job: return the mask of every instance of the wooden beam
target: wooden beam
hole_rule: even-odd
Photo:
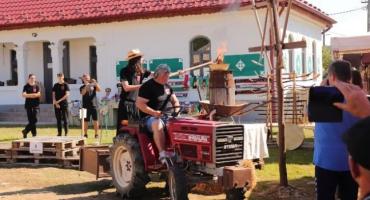
[[[282,40],[284,42],[286,34],[287,24],[288,26],[288,21],[289,17],[292,4],[292,0],[289,0],[287,13],[286,16],[284,24],[283,32],[281,41]]]
[[[278,137],[279,141],[279,162],[280,182],[280,186],[287,187],[288,185],[287,171],[286,162],[285,136],[285,132],[284,111],[283,112],[284,105],[283,98],[284,92],[281,73],[284,66],[283,60],[282,43],[280,39],[279,22],[279,18],[277,9],[276,5],[278,1],[276,0],[269,0],[270,5],[272,9],[273,17],[273,29],[275,37],[275,45],[274,49],[275,49],[277,54],[276,57],[277,61],[275,71],[276,82],[278,97],[277,102],[278,100],[278,113],[277,118],[278,116],[279,133]],[[282,31],[285,32],[285,30]]]
[[[304,41],[293,42],[285,43],[282,44],[282,49],[291,49],[302,48],[306,48],[307,46],[307,45],[306,41],[302,40]],[[261,51],[261,46],[256,46],[258,47],[252,47],[248,48],[249,52],[256,52]],[[271,47],[272,46],[264,46],[265,50],[268,51],[272,50]],[[276,45],[274,45],[274,48],[276,48]]]

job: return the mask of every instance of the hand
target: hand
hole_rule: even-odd
[[[179,75],[180,76],[181,76],[185,74],[185,71],[184,70],[180,70],[178,71]]]
[[[177,117],[179,114],[180,113],[175,111],[171,113],[172,118],[173,117]]]
[[[58,109],[60,109],[60,105],[57,103],[56,102],[55,107]]]
[[[152,114],[152,116],[157,117],[161,117],[162,114],[161,111],[154,111]]]
[[[341,109],[351,113],[353,115],[357,117],[364,118],[370,116],[370,103],[365,93],[362,89],[355,85],[339,81],[335,81],[334,86],[338,88],[338,90],[342,93],[344,97],[346,102],[344,103],[334,103],[335,106]]]
[[[91,83],[93,83],[93,84],[98,82],[94,79],[91,79]]]

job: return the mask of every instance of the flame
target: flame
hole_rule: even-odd
[[[222,42],[220,46],[220,47],[217,48],[217,57],[216,62],[219,64],[223,63],[224,57],[224,55],[227,51],[227,44],[226,42]]]

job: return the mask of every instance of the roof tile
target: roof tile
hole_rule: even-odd
[[[105,21],[124,20],[129,20],[143,18],[149,18],[178,15],[199,14],[209,12],[216,12],[225,9],[237,0],[145,0],[54,0],[0,0],[0,30],[41,26],[64,25],[84,23],[93,23]],[[304,0],[293,0],[305,7],[305,9],[309,10],[323,18],[327,18],[326,20],[330,21],[329,17],[325,15],[322,11]],[[238,0],[241,6],[250,5],[252,0]],[[256,0],[259,2],[264,0]]]

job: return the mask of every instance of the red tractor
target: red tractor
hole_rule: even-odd
[[[243,160],[244,148],[244,129],[243,125],[192,118],[180,117],[167,117],[166,131],[166,145],[168,151],[172,151],[177,155],[169,160],[168,158],[166,165],[162,164],[158,159],[159,154],[154,142],[145,132],[146,130],[139,125],[131,125],[122,127],[119,135],[114,138],[114,143],[111,149],[111,156],[110,163],[112,179],[117,190],[122,197],[135,198],[150,180],[150,175],[155,174],[164,174],[167,180],[166,185],[171,199],[176,200],[181,200],[188,199],[188,194],[189,188],[200,182],[212,182],[220,184],[226,192],[227,199],[244,199],[244,193],[251,180],[251,169],[238,166],[239,161]]]

